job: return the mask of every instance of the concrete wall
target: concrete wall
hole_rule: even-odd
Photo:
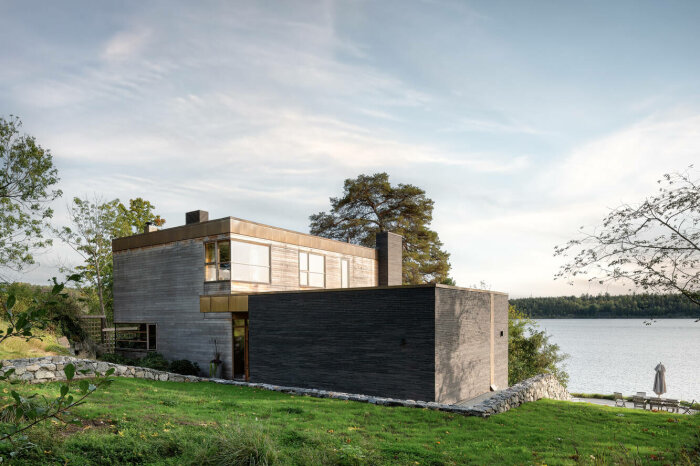
[[[188,359],[199,364],[204,371],[208,372],[209,361],[214,358],[214,338],[216,340],[224,362],[224,375],[230,377],[232,360],[232,328],[229,313],[212,315],[199,313],[199,296],[204,293],[204,248],[201,240],[188,240],[164,245],[119,252],[114,254],[114,309],[116,322],[135,323],[155,323],[157,327],[157,351],[169,360]]]
[[[491,366],[491,334],[494,338],[493,359],[493,382],[499,389],[507,387],[507,296],[488,292],[447,287],[436,287],[435,332],[436,347],[435,352],[435,385],[436,401],[440,403],[454,403],[472,398],[489,391],[492,381]],[[492,299],[494,307],[494,318],[492,327],[491,311]]]
[[[409,399],[433,401],[434,397],[435,342],[434,313],[435,288],[430,287],[376,289],[265,294],[249,296],[250,330],[249,363],[251,381]]]

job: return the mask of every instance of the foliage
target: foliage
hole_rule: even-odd
[[[278,463],[278,456],[276,447],[270,438],[260,426],[254,425],[241,426],[237,425],[221,430],[215,434],[208,448],[200,450],[199,456],[196,462],[201,465],[262,466],[272,465]]]
[[[170,363],[169,367],[169,371],[175,373],[183,375],[192,375],[197,376],[201,373],[199,366],[195,363],[188,360],[175,360]]]
[[[170,363],[159,353],[153,352],[149,352],[142,358],[138,359],[138,366],[157,370],[164,371],[169,371]]]
[[[62,299],[51,299],[45,304],[46,297],[51,297],[51,287],[33,285],[25,283],[16,282],[11,284],[0,284],[0,300],[6,300],[10,294],[14,295],[16,300],[14,307],[15,312],[23,311],[31,307],[38,307],[37,303],[44,303],[43,308],[47,311],[45,325],[48,332],[57,333],[66,336],[69,340],[78,342],[86,340],[87,335],[81,326],[79,315],[84,314],[84,307],[74,289],[62,288]],[[67,280],[76,282],[81,278],[76,274]]]
[[[0,425],[0,444],[7,442],[11,443],[10,456],[15,456],[31,446],[24,433],[33,427],[49,419],[53,419],[63,423],[74,422],[66,419],[71,409],[82,404],[86,398],[98,388],[111,382],[108,376],[115,371],[111,368],[104,376],[95,378],[94,383],[82,379],[75,390],[72,382],[77,370],[73,364],[68,364],[63,368],[67,381],[60,386],[59,395],[50,399],[44,396],[38,398],[36,394],[26,396],[15,390],[4,390],[11,395],[11,402],[0,409],[0,419],[4,421]],[[28,341],[37,337],[36,328],[45,328],[49,319],[50,310],[56,306],[62,299],[66,300],[67,294],[63,291],[66,285],[57,283],[54,277],[54,286],[42,302],[35,297],[31,305],[23,310],[16,309],[17,300],[15,293],[9,292],[6,299],[2,304],[2,318],[8,322],[8,327],[4,330],[0,330],[0,344],[11,338],[21,338]],[[15,371],[13,367],[3,371],[0,380],[6,382]],[[68,279],[75,282],[79,276],[73,276]],[[84,375],[89,371],[79,371]]]
[[[114,238],[129,236],[135,234],[143,233],[147,223],[151,223],[158,227],[165,225],[165,220],[152,211],[156,208],[149,201],[139,198],[129,200],[129,209],[123,203],[119,202],[117,206],[118,213],[113,233]]]
[[[21,270],[28,265],[35,263],[32,250],[50,245],[51,241],[43,237],[47,222],[53,215],[53,211],[48,204],[62,195],[62,191],[52,188],[59,180],[50,151],[37,144],[34,137],[27,135],[20,135],[21,121],[16,117],[11,117],[8,121],[0,116],[0,265],[16,270]]]
[[[696,310],[696,306],[681,294],[639,294],[612,296],[608,294],[594,296],[590,295],[553,297],[541,297],[512,299],[508,302],[533,318],[634,318],[645,319],[694,317]]]
[[[192,375],[199,376],[201,371],[198,365],[188,360],[176,360],[169,363],[160,353],[150,352],[142,358],[129,358],[119,354],[113,353],[105,353],[100,355],[99,359],[103,361],[118,364],[149,368],[159,370],[172,372],[183,375]]]
[[[696,315],[700,315],[700,186],[698,181],[693,181],[687,173],[664,174],[657,194],[647,197],[643,202],[633,205],[625,204],[611,211],[603,221],[602,226],[589,233],[584,231],[581,237],[555,248],[555,256],[566,256],[573,254],[571,261],[562,266],[556,277],[572,280],[581,275],[590,275],[589,280],[603,284],[610,281],[626,281],[635,289],[656,293],[680,293],[696,306]]]
[[[432,218],[434,202],[425,195],[425,191],[415,186],[408,184],[390,185],[388,173],[379,173],[372,175],[360,175],[354,179],[345,179],[343,196],[339,198],[330,197],[331,208],[329,212],[322,212],[310,216],[310,230],[312,234],[374,248],[377,232],[393,232],[403,236],[403,284],[439,283],[447,279],[450,268],[448,253],[442,249],[443,245],[436,232],[429,228]]]
[[[108,320],[112,320],[113,298],[112,292],[113,286],[112,239],[142,232],[146,223],[151,222],[159,226],[164,224],[165,220],[153,213],[154,206],[143,198],[130,199],[128,209],[117,199],[106,201],[96,198],[90,200],[75,197],[71,206],[68,208],[71,226],[66,226],[56,231],[57,235],[83,257],[85,262],[74,269],[85,276],[81,290],[101,315],[105,315]]]
[[[508,380],[510,386],[541,373],[552,373],[562,385],[566,387],[569,377],[567,372],[558,365],[569,357],[565,354],[561,354],[559,346],[549,342],[549,337],[546,332],[537,329],[537,324],[525,314],[510,304],[509,309],[509,346],[508,363],[509,375]]]
[[[72,226],[66,226],[56,231],[57,235],[83,258],[85,263],[76,268],[95,291],[98,297],[100,315],[105,315],[105,300],[109,298],[105,297],[105,275],[111,267],[111,235],[114,230],[117,216],[118,201],[103,202],[99,199],[85,200],[75,197],[72,204],[68,209],[69,218]]]
[[[206,456],[219,433],[239,427],[246,432],[263,430],[281,465],[323,464],[421,465],[484,464],[604,464],[696,464],[700,458],[692,450],[700,424],[700,417],[546,400],[525,404],[508,412],[485,419],[423,409],[392,407],[338,400],[296,396],[252,388],[206,383],[178,383],[117,377],[107,391],[101,390],[92,395],[90,402],[75,409],[73,413],[83,419],[83,426],[59,432],[59,426],[48,423],[28,434],[37,447],[16,460],[16,464],[197,464]],[[48,397],[58,392],[59,384],[46,384],[37,388]],[[663,456],[663,460],[652,461],[651,455]],[[6,385],[0,383],[0,398]]]

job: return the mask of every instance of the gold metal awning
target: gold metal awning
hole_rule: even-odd
[[[208,295],[206,296],[200,296],[200,312],[248,312],[248,295]]]

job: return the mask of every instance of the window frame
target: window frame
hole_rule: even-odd
[[[271,245],[263,243],[237,239],[229,238],[225,239],[213,240],[204,242],[205,254],[205,260],[204,264],[205,270],[205,283],[218,282],[229,282],[259,284],[271,284],[272,271],[271,270]],[[267,281],[259,281],[237,280],[233,280],[233,268],[235,264],[240,265],[258,267],[264,267],[235,261],[233,253],[233,242],[248,244],[259,246],[266,247],[268,251],[267,272]],[[223,262],[219,262],[219,242],[229,242],[229,261]],[[220,279],[220,264],[229,264],[229,279]],[[216,279],[212,280],[206,280],[206,268],[211,265],[215,266],[216,272]],[[206,249],[209,244],[214,244],[214,254],[215,262],[207,262]]]
[[[157,351],[158,332],[156,323],[148,322],[118,322],[114,324],[115,328],[114,349],[119,351],[146,352],[150,352]],[[120,347],[119,342],[126,342],[140,344],[144,344],[144,348],[134,347]],[[136,334],[143,339],[125,338],[119,338],[119,333]],[[151,346],[151,328],[153,329],[155,341]],[[135,326],[135,330],[130,329]],[[143,330],[140,329],[143,325]]]
[[[341,258],[340,261],[340,288],[350,288],[350,266],[351,262],[350,259],[346,258]],[[344,272],[343,263],[347,264],[347,275],[346,280],[347,282],[345,286],[343,286],[343,270]]]
[[[299,250],[297,263],[298,267],[298,282],[300,288],[321,289],[325,289],[327,287],[326,272],[326,268],[327,264],[326,255],[322,254],[314,253],[307,251]],[[309,285],[309,278],[310,274],[320,275],[318,273],[309,271],[310,259],[311,255],[317,256],[322,258],[323,262],[323,286],[315,286]],[[301,270],[301,254],[305,254],[307,258],[306,261],[306,270]],[[307,278],[306,281],[306,285],[301,284],[301,277],[302,273],[305,273]]]

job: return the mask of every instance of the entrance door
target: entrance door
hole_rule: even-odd
[[[247,313],[233,313],[233,375],[234,379],[243,379],[248,381],[249,377],[248,364],[248,318]]]

